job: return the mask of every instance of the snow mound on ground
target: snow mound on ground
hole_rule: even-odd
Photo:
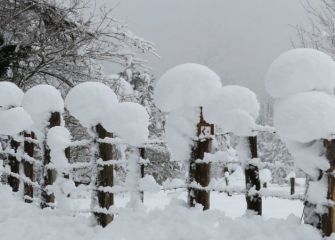
[[[191,63],[188,63],[180,65],[174,67],[169,70],[159,79],[155,88],[154,96],[154,100],[157,106],[163,111],[168,112],[183,107],[199,107],[203,105],[222,84],[219,76],[207,67],[199,64]]]
[[[38,85],[31,88],[25,93],[23,97],[22,104],[23,108],[30,114],[34,122],[36,128],[40,130],[47,126],[50,117],[52,112],[58,112],[63,113],[64,109],[64,103],[60,92],[54,87],[50,85]]]
[[[70,114],[80,121],[81,124],[86,127],[91,127],[101,123],[103,117],[106,113],[109,108],[114,105],[118,103],[117,97],[111,88],[110,88],[104,84],[97,82],[85,82],[78,85],[71,89],[66,97],[65,102],[65,107],[69,110]]]
[[[5,108],[12,107],[16,107],[21,106],[22,99],[24,94],[22,90],[15,85],[14,83],[5,81],[0,81],[0,109],[1,107]]]
[[[288,97],[277,102],[275,106],[274,121],[274,125],[281,137],[304,143],[317,139],[328,138],[333,133],[335,133],[335,98],[325,93],[313,91],[314,92],[308,92],[296,94]]]
[[[136,146],[140,146],[147,140],[149,133],[148,127],[149,125],[149,116],[145,108],[141,105],[137,103],[129,102],[124,102],[115,105],[108,110],[103,117],[101,122],[103,126],[107,131],[115,133],[131,145]]]
[[[196,126],[200,119],[200,109],[196,108],[182,108],[170,112],[166,120],[165,133],[165,138],[168,147],[171,153],[171,160],[176,161],[185,161],[190,158],[191,148],[193,141],[196,137]]]
[[[297,93],[314,90],[325,91],[329,93],[333,93],[335,85],[335,63],[329,55],[314,49],[304,48],[298,48],[284,53],[277,58],[271,65],[266,75],[266,90],[274,98],[282,97]]]
[[[205,239],[218,240],[226,239],[233,240],[257,239],[258,240],[280,240],[284,239],[295,240],[321,240],[322,238],[316,229],[308,225],[299,224],[300,219],[296,217],[290,216],[285,220],[281,219],[271,219],[267,220],[258,216],[241,217],[234,220],[225,216],[223,212],[216,210],[203,211],[199,208],[188,209],[183,201],[175,201],[163,209],[156,209],[151,211],[141,210],[135,211],[132,209],[121,209],[118,215],[111,224],[104,228],[92,226],[90,219],[78,216],[68,215],[58,210],[41,209],[33,204],[26,204],[22,201],[21,196],[13,194],[7,186],[0,185],[0,197],[1,201],[0,210],[0,220],[1,238],[5,240],[34,240],[38,239],[59,240],[91,240],[95,239],[104,240],[112,240],[116,239],[129,240],[169,240],[173,239],[194,240],[201,240]]]
[[[58,126],[57,126],[50,129],[47,134],[47,143],[50,149],[51,162],[53,163],[56,168],[58,172],[66,172],[67,170],[68,164],[68,160],[65,155],[65,149],[71,145],[71,140],[72,138],[70,133],[68,129],[64,127]]]
[[[33,124],[33,122],[29,114],[21,107],[15,107],[17,108],[12,108],[7,110],[1,111],[0,112],[0,134],[13,136],[17,134],[26,130],[30,130]]]

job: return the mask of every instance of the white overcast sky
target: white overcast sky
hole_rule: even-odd
[[[180,63],[193,62],[204,64],[208,66],[218,73],[226,84],[239,84],[250,88],[260,95],[264,96],[264,74],[274,58],[284,51],[292,48],[291,41],[295,36],[295,31],[292,26],[300,24],[307,24],[307,16],[299,0],[96,0],[97,5],[105,5],[109,7],[117,6],[114,11],[114,16],[128,24],[130,30],[138,35],[155,43],[161,58],[150,58],[150,64],[153,68],[154,74],[158,77],[171,67]],[[106,73],[113,73],[113,69],[106,68]]]

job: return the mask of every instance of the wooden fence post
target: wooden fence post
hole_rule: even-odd
[[[262,215],[262,197],[257,194],[256,194],[252,196],[249,195],[249,191],[253,188],[258,191],[261,189],[261,185],[259,177],[259,170],[257,166],[248,163],[245,167],[245,171],[246,191],[246,195],[247,209],[255,212],[259,215]],[[255,159],[258,158],[257,149],[257,136],[249,136],[248,139],[251,159]]]
[[[330,169],[325,172],[324,174],[327,179],[328,188],[327,197],[328,200],[335,201],[335,179],[333,171],[335,170],[335,139],[331,140],[324,140],[324,145],[326,148],[326,157],[328,160],[330,165]],[[327,212],[321,216],[321,228],[322,232],[325,236],[329,236],[333,233],[335,232],[335,207],[333,206],[328,206],[327,208]]]
[[[212,140],[209,136],[214,134],[214,124],[209,124],[204,120],[202,110],[202,106],[200,109],[200,120],[197,126],[197,135],[198,139],[194,143],[191,154],[189,165],[189,177],[188,182],[189,184],[194,182],[198,183],[202,187],[208,187],[210,180],[210,171],[211,163],[196,163],[196,160],[200,159],[200,160],[204,159],[205,153],[211,152],[212,144]],[[210,208],[210,191],[203,190],[188,186],[188,203],[189,207],[194,207],[196,203],[203,205],[203,209],[206,210]]]
[[[142,159],[145,160],[145,148],[143,147],[141,148],[139,148],[140,155],[141,161]],[[145,167],[144,163],[140,163],[140,172],[141,178],[144,178],[145,175],[144,170],[144,165]],[[144,192],[142,191],[140,191],[140,197],[142,204],[144,201]]]
[[[290,190],[291,195],[294,195],[295,193],[295,179],[296,178],[292,177],[290,179],[290,188],[291,192]]]
[[[8,157],[10,169],[12,173],[19,174],[19,172],[20,164],[15,155],[9,154]],[[8,182],[11,187],[13,192],[18,192],[20,183],[20,180],[17,178],[13,176],[8,176]],[[14,153],[17,153],[18,147],[19,149],[20,144],[19,142],[13,139],[11,139],[10,144],[11,149],[14,150]]]
[[[45,188],[48,186],[52,186],[56,179],[56,174],[57,174],[55,169],[51,169],[48,167],[48,163],[49,165],[51,159],[50,154],[50,150],[47,145],[45,139],[44,142],[44,147],[43,145],[44,150],[43,163],[44,170],[43,179],[44,177],[43,186],[44,190],[43,188],[41,195],[42,199],[41,206],[43,208],[48,207],[53,205],[55,201],[55,197],[54,193],[49,193]],[[56,126],[60,126],[61,124],[61,114],[58,112],[53,112],[50,117],[48,129],[49,129]]]
[[[107,164],[102,166],[98,166],[97,178],[96,183],[96,187],[98,202],[100,210],[104,209],[108,210],[114,203],[114,198],[113,193],[107,192],[99,188],[109,187],[113,186],[113,164]],[[102,161],[107,161],[115,159],[116,154],[112,144],[108,143],[102,143],[98,143],[99,155]],[[98,212],[93,212],[97,220],[98,224],[104,227],[108,225],[113,219],[113,214],[108,213],[104,213],[100,211]],[[101,124],[98,124],[95,128],[97,135],[98,139],[103,139],[107,137],[111,139],[113,135],[105,130]]]
[[[23,169],[25,177],[29,178],[32,182],[34,177],[34,172],[33,163],[27,161],[23,158],[22,162],[23,164]],[[27,203],[31,203],[33,198],[33,187],[32,185],[25,182],[24,185],[24,201]],[[35,144],[31,141],[25,139],[24,142],[24,151],[29,157],[33,157],[34,155],[34,146]],[[24,132],[24,138],[29,138],[34,140],[35,136],[33,132],[30,133]]]

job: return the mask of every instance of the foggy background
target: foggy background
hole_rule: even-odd
[[[113,14],[117,19],[126,23],[131,31],[140,36],[155,43],[161,58],[149,57],[149,65],[153,67],[153,72],[157,78],[172,66],[187,62],[193,62],[207,65],[219,74],[225,84],[239,84],[250,88],[261,97],[265,96],[264,85],[264,74],[274,58],[284,51],[292,48],[292,42],[296,37],[295,25],[308,25],[307,15],[299,0],[97,0],[95,8],[98,8],[103,5],[114,8]],[[105,73],[115,73],[115,68],[106,66]]]

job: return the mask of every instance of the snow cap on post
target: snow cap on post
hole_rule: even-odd
[[[301,143],[305,143],[319,139],[328,139],[332,133],[335,133],[335,98],[325,93],[316,91],[312,91],[293,95],[284,99],[282,99],[275,104],[274,125],[278,132],[281,138],[296,141]]]
[[[329,55],[314,49],[306,48],[297,48],[284,53],[274,60],[266,74],[266,90],[272,97],[277,98],[283,97],[294,94],[313,90],[317,90],[327,92],[333,95],[335,84],[335,63]]]
[[[30,130],[33,124],[33,122],[29,114],[21,107],[15,107],[17,108],[12,108],[7,110],[1,111],[0,112],[0,134],[13,136],[22,132],[26,130]]]
[[[203,105],[216,90],[222,86],[220,78],[218,75],[207,67],[199,64],[191,63],[188,63],[176,66],[167,71],[158,81],[154,93],[154,100],[156,104],[162,111],[167,112],[184,107],[199,107]]]
[[[233,85],[228,85],[230,86],[225,86],[217,90],[207,103],[204,104],[203,111],[205,117],[207,121],[217,124],[222,126],[226,132],[231,132],[239,136],[252,136],[252,131],[255,127],[255,119],[259,116],[260,105],[257,99],[257,95],[247,88],[241,86]]]
[[[64,103],[60,92],[54,87],[50,85],[38,85],[31,88],[25,93],[23,97],[22,104],[23,108],[30,114],[33,120],[35,125],[38,129],[36,130],[40,130],[49,124],[48,123],[51,113],[56,112],[63,113],[64,109]]]
[[[105,114],[102,119],[102,124],[104,128],[108,131],[114,133],[123,139],[131,145],[136,146],[141,146],[147,140],[149,133],[148,127],[149,125],[149,116],[145,108],[141,105],[137,103],[129,102],[123,102],[111,107]]]
[[[9,107],[17,107],[21,106],[22,100],[24,94],[22,90],[18,87],[14,83],[6,81],[0,81],[0,111],[2,107],[3,108],[6,109]]]
[[[77,85],[69,91],[68,95],[66,96],[65,103],[66,108],[69,110],[70,114],[80,121],[81,124],[85,127],[91,127],[96,125],[102,122],[102,118],[110,107],[118,103],[117,97],[112,89],[106,85],[102,83],[96,82],[86,82]]]

